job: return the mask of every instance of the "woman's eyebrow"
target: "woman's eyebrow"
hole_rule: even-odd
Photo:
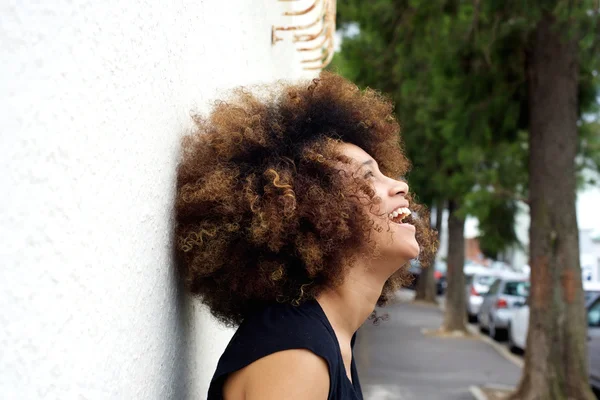
[[[367,160],[361,163],[356,170],[356,172],[358,172],[362,170],[367,166],[374,164],[372,159],[369,160]]]

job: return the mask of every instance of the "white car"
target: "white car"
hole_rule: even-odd
[[[512,274],[503,274],[502,278],[497,278],[490,287],[488,292],[483,296],[483,300],[478,313],[478,320],[480,331],[489,333],[489,336],[497,340],[501,340],[507,333],[514,311],[524,303],[529,291],[529,277],[527,276]]]
[[[475,322],[477,319],[477,315],[483,302],[483,297],[488,291],[493,282],[502,275],[502,271],[492,270],[483,271],[477,272],[471,275],[466,274],[466,297],[467,317],[469,322]]]
[[[528,331],[529,313],[529,307],[525,301],[525,304],[515,310],[509,323],[508,330],[508,340],[511,351],[523,351],[526,347],[526,343]],[[600,293],[600,282],[594,282],[584,281],[583,283],[584,297],[585,295],[584,304],[587,305],[590,300]]]
[[[523,351],[526,346],[526,340],[528,331],[529,313],[529,305],[526,303],[514,311],[514,312],[508,328],[508,343],[509,347],[512,352]]]

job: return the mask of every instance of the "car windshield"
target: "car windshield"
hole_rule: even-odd
[[[530,283],[525,281],[509,281],[505,283],[504,294],[514,296],[528,296]]]

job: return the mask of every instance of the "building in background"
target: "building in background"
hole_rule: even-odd
[[[589,211],[591,207],[586,203],[595,199],[596,188],[592,190],[584,190],[580,195],[577,206],[577,211],[580,228],[579,233],[580,258],[583,280],[596,282],[600,282],[600,226],[595,226],[599,213]],[[528,207],[520,202],[515,228],[520,244],[508,249],[498,257],[500,261],[519,271],[529,271],[528,253],[530,217]],[[491,266],[491,260],[486,260],[480,249],[478,240],[479,232],[477,228],[478,222],[475,218],[468,217],[465,223],[465,262]],[[443,215],[442,231],[440,233],[440,247],[437,258],[443,260],[447,255],[448,248],[447,229],[447,221],[448,215],[446,210]]]
[[[585,281],[600,282],[600,230],[594,229],[584,229],[580,231],[580,258],[583,278]]]

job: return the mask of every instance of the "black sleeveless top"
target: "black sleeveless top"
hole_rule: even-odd
[[[219,361],[217,368],[210,385],[208,395],[208,400],[223,400],[222,389],[228,375],[245,367],[261,358],[279,351],[294,349],[306,349],[326,360],[329,369],[330,385],[328,400],[363,400],[355,363],[353,355],[351,365],[352,382],[348,379],[344,365],[339,345],[333,329],[319,303],[315,300],[310,300],[297,307],[291,305],[281,304],[271,305],[253,315],[246,318],[237,330]],[[356,334],[354,334],[351,344],[353,350]]]

